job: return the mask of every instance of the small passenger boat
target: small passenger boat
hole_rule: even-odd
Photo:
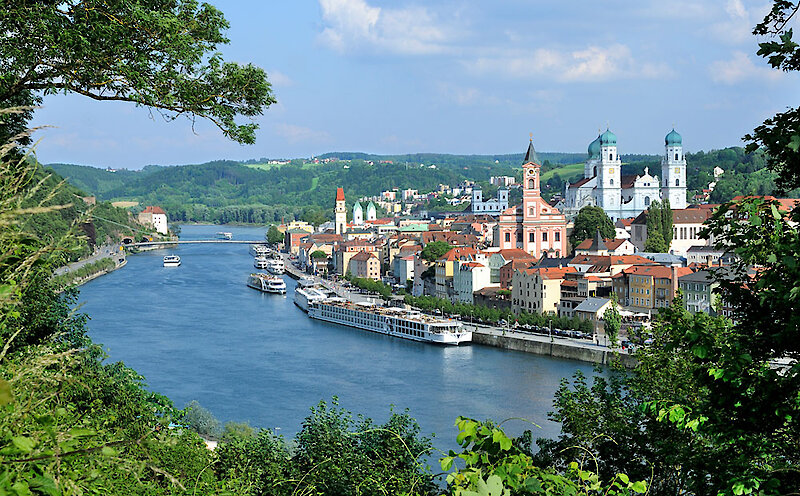
[[[248,279],[247,285],[252,288],[263,292],[279,294],[286,294],[286,284],[282,278],[262,273],[251,273]]]
[[[179,256],[175,255],[168,255],[163,257],[163,266],[166,267],[176,267],[181,265],[181,260]]]
[[[233,237],[233,233],[229,232],[217,232],[216,234],[219,239],[231,240]]]

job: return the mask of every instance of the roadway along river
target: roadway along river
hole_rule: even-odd
[[[223,422],[234,420],[265,428],[279,428],[277,432],[290,437],[298,431],[311,406],[338,395],[341,406],[383,422],[387,418],[392,404],[399,410],[407,408],[418,421],[424,434],[436,433],[434,444],[442,449],[455,448],[454,420],[458,415],[499,420],[515,416],[532,420],[543,428],[533,435],[556,437],[559,426],[545,419],[560,380],[578,370],[592,376],[592,365],[481,346],[444,347],[408,341],[309,319],[292,301],[295,283],[287,276],[287,296],[262,294],[245,286],[248,274],[254,270],[247,245],[183,245],[171,251],[157,250],[129,256],[127,266],[81,287],[82,310],[91,317],[89,324],[91,339],[104,345],[112,361],[122,361],[145,376],[149,388],[170,397],[179,408],[195,398]],[[223,226],[182,226],[182,239],[210,239],[220,230],[234,232],[234,239],[263,239],[265,229]],[[172,253],[182,256],[181,267],[162,268],[162,256]],[[531,426],[518,422],[505,424],[514,435]]]

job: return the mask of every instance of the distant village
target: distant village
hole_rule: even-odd
[[[356,199],[349,204],[341,187],[334,198],[334,220],[317,226],[296,220],[278,227],[284,237],[283,250],[292,256],[301,269],[312,274],[380,280],[417,296],[426,296],[520,312],[548,314],[591,320],[600,331],[604,312],[615,304],[625,320],[645,326],[660,308],[669,306],[680,290],[688,311],[730,315],[726,302],[721,300],[709,272],[730,262],[732,255],[713,248],[713,240],[700,236],[706,221],[719,205],[687,202],[686,165],[681,136],[673,129],[666,137],[660,178],[646,170],[643,175],[622,176],[615,135],[607,129],[589,145],[583,180],[566,185],[564,193],[548,201],[542,198],[540,180],[541,165],[531,140],[523,160],[521,180],[508,176],[491,177],[491,184],[498,186],[496,197],[484,199],[481,188],[469,180],[455,186],[440,185],[438,190],[423,194],[414,189],[383,191],[373,197]],[[646,252],[648,209],[653,202],[668,199],[672,209],[672,238],[666,253]],[[599,233],[570,247],[569,240],[577,214],[586,206],[601,207],[615,224],[615,238],[603,238]],[[420,212],[418,206],[446,194],[454,206],[469,200],[469,208],[460,212]],[[426,246],[443,241],[448,249],[433,260],[422,256]],[[521,203],[509,205],[509,191],[515,188],[521,189]],[[789,211],[797,200],[778,199]],[[378,218],[378,207],[387,214]]]

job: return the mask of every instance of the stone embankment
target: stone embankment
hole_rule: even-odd
[[[608,365],[618,359],[621,364],[628,368],[633,368],[636,364],[636,360],[627,350],[615,349],[578,339],[567,338],[556,336],[547,336],[513,330],[487,326],[464,323],[465,327],[473,331],[473,344],[489,346],[535,354],[599,364]],[[318,281],[341,296],[354,301],[367,301],[372,300],[360,294],[350,292],[340,285],[318,278],[314,278]],[[286,254],[282,254],[286,267],[286,274],[293,278],[310,277],[292,265],[290,259]]]
[[[628,368],[633,368],[636,364],[636,360],[627,350],[613,349],[581,340],[561,337],[553,337],[477,325],[473,331],[473,343],[559,358],[575,360],[605,365],[609,365],[618,358],[621,364]]]

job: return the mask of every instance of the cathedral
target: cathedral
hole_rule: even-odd
[[[682,147],[682,138],[674,129],[665,136],[665,151],[661,165],[661,178],[655,176],[646,168],[643,175],[621,175],[620,171],[622,164],[617,149],[617,136],[607,129],[588,146],[589,157],[584,167],[584,178],[573,184],[566,183],[565,187],[564,198],[557,206],[567,217],[573,217],[585,206],[600,206],[613,221],[623,218],[634,217],[648,208],[651,202],[669,198],[671,209],[683,209],[687,207],[686,192],[686,163]]]

